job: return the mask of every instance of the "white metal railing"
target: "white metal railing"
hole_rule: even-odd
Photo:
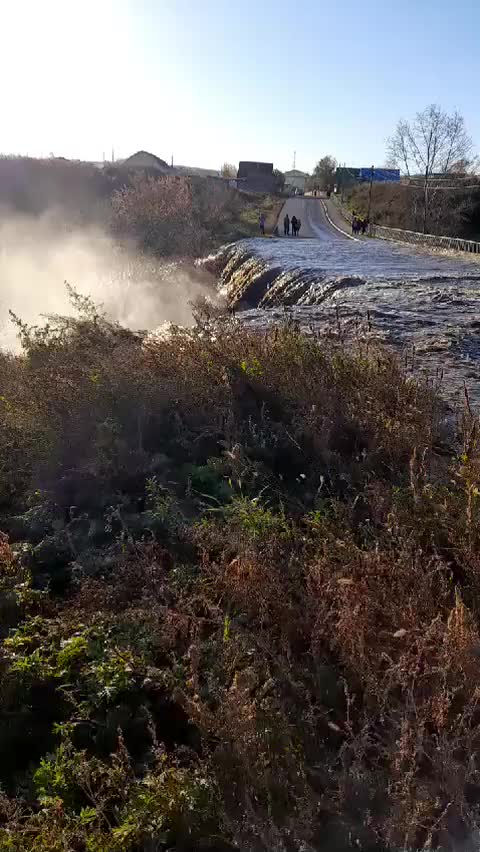
[[[368,230],[369,236],[385,240],[400,241],[412,244],[422,245],[453,250],[461,252],[480,254],[480,242],[467,239],[421,233],[398,228],[394,228],[371,223]],[[353,218],[352,214],[335,199],[336,205],[344,218],[351,224]]]
[[[369,234],[374,237],[387,240],[401,241],[412,244],[422,245],[470,253],[480,254],[480,242],[459,238],[429,234],[420,233],[397,228],[371,224],[369,228]]]

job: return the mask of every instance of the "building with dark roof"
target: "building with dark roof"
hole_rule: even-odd
[[[277,183],[275,175],[273,173],[273,163],[268,163],[252,161],[240,161],[237,176],[238,188],[250,192],[266,193],[275,192]]]
[[[168,166],[167,162],[148,152],[143,150],[137,152],[121,162],[122,168],[131,169],[136,169],[164,174],[172,173],[172,168]]]

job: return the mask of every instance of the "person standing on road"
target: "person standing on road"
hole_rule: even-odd
[[[291,218],[291,222],[292,234],[295,237],[297,234],[297,220],[295,215],[294,214]]]
[[[262,212],[259,217],[259,221],[260,233],[265,236],[265,216]]]
[[[297,219],[297,224],[296,226],[297,236],[299,232],[301,227],[301,220],[299,219]]]
[[[290,219],[287,212],[284,218],[284,235],[286,236],[290,234]]]

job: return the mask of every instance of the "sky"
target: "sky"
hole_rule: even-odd
[[[292,167],[295,150],[297,168],[310,172],[318,159],[329,153],[340,163],[359,166],[382,165],[385,160],[386,141],[400,118],[409,118],[432,102],[440,104],[446,111],[460,110],[478,152],[480,148],[480,54],[478,47],[480,4],[477,0],[402,0],[226,0],[0,0],[1,45],[0,70],[2,82],[0,152],[94,160],[111,159],[112,146],[118,159],[143,149],[178,164],[216,168],[245,159],[267,161],[284,171]]]

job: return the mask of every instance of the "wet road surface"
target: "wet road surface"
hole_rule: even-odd
[[[288,211],[299,215],[310,239],[257,239],[242,241],[234,250],[233,274],[226,267],[222,282],[226,292],[240,281],[244,292],[248,292],[249,281],[253,282],[256,308],[243,311],[241,316],[246,323],[261,327],[289,316],[297,321],[307,333],[336,335],[340,327],[346,337],[365,333],[394,347],[415,370],[415,374],[429,377],[450,401],[463,401],[465,382],[472,401],[480,408],[480,261],[469,255],[462,257],[431,253],[400,244],[371,239],[353,240],[335,230],[327,219],[320,199],[288,199]],[[283,234],[283,210],[280,219]]]
[[[319,240],[323,242],[332,240],[347,239],[348,237],[336,228],[333,221],[329,221],[325,208],[324,199],[300,196],[287,199],[280,214],[278,222],[278,233],[284,239],[284,217],[288,213],[290,220],[294,214],[301,222],[300,237]],[[291,233],[288,239],[294,239]]]

